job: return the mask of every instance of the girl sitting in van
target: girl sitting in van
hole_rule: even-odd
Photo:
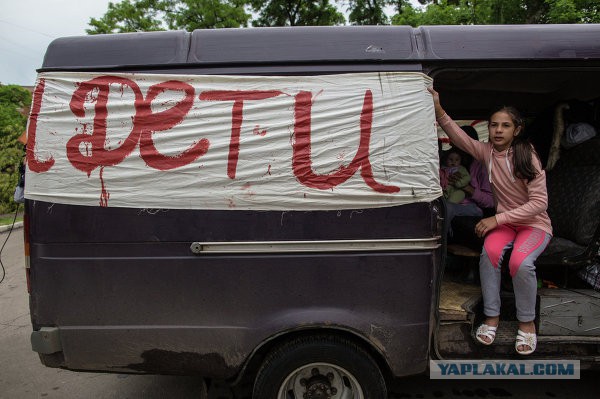
[[[482,219],[475,227],[476,234],[484,239],[484,245],[480,259],[480,275],[484,305],[485,322],[477,328],[476,339],[484,345],[491,345],[495,339],[500,313],[500,284],[501,280],[500,265],[507,250],[513,248],[508,264],[513,283],[519,325],[514,349],[523,356],[535,352],[537,340],[534,322],[537,290],[537,283],[534,262],[546,247],[551,238],[552,228],[547,212],[547,195],[545,174],[540,161],[532,146],[520,137],[523,129],[523,122],[518,112],[513,107],[502,107],[492,113],[488,121],[489,142],[485,143],[471,139],[446,113],[441,106],[438,93],[432,88],[427,88],[433,97],[436,118],[441,127],[455,144],[487,166],[488,177],[493,189],[497,212],[495,216]]]

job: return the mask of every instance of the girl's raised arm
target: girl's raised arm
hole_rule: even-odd
[[[482,160],[485,149],[485,145],[477,140],[475,140],[470,137],[449,117],[442,107],[440,103],[439,93],[432,88],[434,87],[428,87],[427,89],[432,95],[434,106],[436,119],[438,123],[453,143],[461,149],[472,155],[475,159]]]

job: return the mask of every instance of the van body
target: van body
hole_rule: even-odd
[[[457,315],[443,307],[443,271],[445,262],[444,205],[438,181],[429,179],[431,197],[357,208],[326,196],[321,207],[301,209],[279,200],[266,208],[232,207],[180,205],[172,191],[156,187],[155,197],[163,197],[167,205],[153,206],[131,189],[136,202],[110,206],[116,195],[81,205],[57,194],[47,195],[28,182],[44,180],[37,167],[50,159],[42,144],[30,140],[41,123],[34,108],[29,126],[26,229],[33,348],[46,366],[95,371],[197,375],[252,387],[255,397],[286,397],[329,389],[353,397],[386,397],[386,380],[426,371],[431,358],[495,358],[515,341],[489,349],[474,344],[470,336],[482,316],[480,296],[471,290],[461,301]],[[58,39],[49,46],[40,74],[80,73],[87,77],[122,76],[251,77],[304,79],[352,74],[416,74],[432,77],[447,112],[456,119],[482,120],[494,104],[512,103],[531,119],[563,101],[577,101],[597,107],[600,96],[600,25],[554,26],[338,27],[228,29],[105,35]],[[598,360],[598,333],[560,330],[540,345],[539,356],[580,359],[591,366]],[[595,195],[589,243],[577,243],[588,265],[598,256],[598,203]],[[436,144],[432,109],[425,106],[420,112],[428,126],[412,140]],[[438,167],[437,150],[420,153],[435,171]],[[592,327],[600,318],[591,309],[578,316]],[[64,182],[45,180],[43,187],[64,187],[64,192],[78,191]],[[540,131],[539,146],[549,148],[554,134]],[[585,295],[593,305],[599,296],[589,289]],[[558,290],[551,294],[563,303]]]

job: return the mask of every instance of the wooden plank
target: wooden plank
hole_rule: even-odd
[[[442,284],[440,300],[439,306],[440,318],[445,321],[452,320],[460,321],[467,320],[468,314],[464,305],[468,302],[472,301],[481,295],[480,287],[467,284],[455,283],[457,282],[444,281]]]

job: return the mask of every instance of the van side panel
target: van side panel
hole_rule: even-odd
[[[219,378],[234,377],[254,351],[293,331],[316,329],[352,335],[379,354],[395,377],[426,371],[436,295],[437,271],[441,264],[441,201],[426,202],[376,209],[307,212],[147,209],[89,207],[25,200],[30,223],[31,292],[30,303],[34,333],[47,326],[59,331],[60,352],[39,355],[47,366],[84,370],[193,374]],[[362,72],[421,71],[424,45],[420,33],[409,27],[323,27],[198,30],[192,33],[180,32],[137,33],[56,39],[49,47],[41,72],[160,73],[194,75],[306,75]],[[402,249],[336,250],[323,249],[316,252],[194,253],[190,247],[196,242],[221,242],[330,241],[357,240],[414,240],[433,244]]]
[[[440,248],[428,249],[301,253],[252,253],[196,255],[190,249],[191,242],[326,240],[410,238],[431,238],[437,235],[437,203],[419,203],[395,207],[364,210],[297,212],[150,210],[74,206],[26,201],[31,223],[31,311],[35,330],[47,326],[59,326],[64,361],[60,366],[73,369],[194,374],[222,378],[234,376],[254,349],[278,334],[305,328],[329,328],[347,331],[371,343],[384,357],[397,376],[423,371],[427,363],[435,259],[439,256]]]

